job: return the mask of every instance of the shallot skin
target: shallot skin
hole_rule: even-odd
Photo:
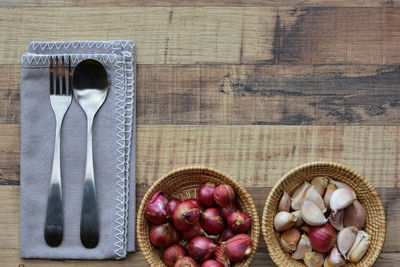
[[[213,194],[214,200],[219,206],[227,208],[231,208],[235,200],[235,196],[236,196],[235,192],[231,185],[223,184],[222,185],[218,185],[215,189]]]
[[[169,222],[167,222],[167,223],[159,225],[152,225],[149,231],[149,238],[152,244],[156,247],[161,248],[169,246],[171,244],[179,241],[179,235]]]
[[[209,259],[211,260],[208,260],[202,263],[201,267],[223,267],[223,265],[222,265],[215,260]]]
[[[221,232],[223,230],[224,226],[224,221],[221,215],[221,213],[219,209],[213,208],[209,208],[203,212],[201,220],[201,224],[206,232],[212,234],[217,234]]]
[[[194,201],[190,200],[186,200],[179,204],[176,208],[173,214],[173,223],[175,228],[180,231],[186,231],[188,230],[199,221],[200,217],[200,208],[198,208],[196,203]]]
[[[335,228],[332,227],[329,223],[325,223],[324,225],[318,226],[310,227],[308,234],[312,245],[315,250],[322,253],[329,252],[335,244],[336,232]]]
[[[151,223],[156,224],[161,224],[166,222],[169,214],[168,200],[163,194],[161,191],[159,191],[155,193],[147,204],[145,210],[145,215],[146,217]]]
[[[225,247],[225,252],[228,257],[231,261],[238,262],[242,261],[245,257],[249,256],[252,252],[253,247],[252,242],[252,241],[248,235],[244,234],[237,234],[237,235],[230,239],[226,241],[224,245]]]
[[[198,267],[198,265],[194,259],[190,257],[186,256],[182,258],[181,258],[175,263],[174,267]]]
[[[243,233],[247,232],[250,227],[251,223],[251,220],[249,216],[244,212],[240,211],[235,211],[237,212],[233,212],[228,216],[227,221],[228,226],[233,232],[238,233]]]
[[[179,199],[174,198],[170,198],[168,201],[168,216],[171,220],[172,219],[173,213],[176,208],[181,202]]]
[[[188,252],[191,257],[197,261],[204,261],[212,257],[216,248],[216,244],[208,238],[206,237],[199,236],[194,238],[189,242],[188,248]]]
[[[173,267],[176,261],[180,258],[186,256],[186,251],[184,247],[178,244],[174,244],[170,246],[164,251],[162,259],[165,264],[169,267]]]
[[[206,207],[211,207],[215,205],[215,203],[213,195],[214,191],[215,191],[216,185],[212,183],[207,183],[203,185],[202,185],[199,190],[198,195],[199,200],[202,205]]]

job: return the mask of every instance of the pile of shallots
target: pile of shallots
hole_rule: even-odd
[[[236,193],[230,185],[224,184],[217,186],[211,183],[206,183],[199,188],[198,199],[193,198],[185,200],[173,198],[168,199],[161,191],[155,193],[147,204],[145,211],[145,216],[152,224],[149,231],[149,239],[155,247],[163,249],[162,260],[169,267],[196,267],[201,263],[201,267],[227,267],[232,262],[241,262],[252,253],[252,242],[247,233],[251,225],[251,219],[246,213],[237,209],[235,202]]]
[[[303,260],[306,265],[310,267],[335,267],[342,266],[348,261],[355,263],[359,261],[366,254],[370,242],[368,234],[361,229],[364,227],[366,219],[366,211],[357,198],[351,187],[344,183],[323,177],[315,177],[310,183],[306,182],[295,189],[291,197],[285,192],[279,204],[278,211],[274,219],[274,227],[276,231],[281,232],[280,237],[281,244],[285,251],[290,252],[292,258],[298,260]]]

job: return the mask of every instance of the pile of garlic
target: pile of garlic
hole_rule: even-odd
[[[274,219],[274,227],[276,231],[281,232],[280,237],[281,244],[285,251],[290,252],[292,258],[298,260],[303,260],[308,267],[335,267],[342,266],[348,261],[355,263],[361,260],[368,250],[370,242],[370,238],[368,234],[361,229],[364,227],[366,219],[366,212],[364,208],[357,198],[352,188],[346,184],[324,177],[315,177],[310,183],[306,182],[296,188],[291,197],[285,192],[279,203],[278,211]]]

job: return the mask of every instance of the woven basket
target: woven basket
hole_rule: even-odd
[[[271,258],[279,266],[305,266],[302,261],[297,261],[291,258],[289,253],[285,252],[281,246],[279,240],[279,234],[274,230],[273,221],[281,198],[285,190],[291,195],[295,188],[305,181],[311,181],[313,177],[322,176],[329,177],[347,184],[353,188],[356,193],[358,199],[366,209],[367,215],[365,230],[370,236],[371,243],[368,251],[361,261],[355,264],[348,263],[344,266],[372,266],[380,254],[385,240],[386,223],[384,209],[382,203],[378,194],[373,187],[365,178],[349,168],[335,163],[316,162],[303,165],[295,169],[283,176],[277,184],[272,189],[266,201],[263,213],[262,222],[262,233]]]
[[[234,188],[237,194],[236,200],[240,210],[244,211],[250,216],[252,223],[248,234],[252,240],[253,248],[252,254],[244,261],[233,265],[237,267],[242,266],[249,266],[255,254],[257,248],[260,232],[260,228],[258,216],[253,200],[245,188],[236,181],[227,175],[207,167],[188,167],[173,171],[167,174],[154,183],[146,193],[141,202],[137,217],[137,238],[142,253],[150,266],[166,266],[161,259],[161,250],[154,248],[150,241],[148,233],[149,233],[150,224],[145,217],[145,206],[155,192],[161,190],[168,197],[174,197],[182,199],[197,197],[197,192],[201,185],[207,182],[211,182],[217,184],[229,184]]]

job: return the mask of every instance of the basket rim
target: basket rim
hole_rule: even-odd
[[[255,239],[252,238],[253,246],[253,251],[251,255],[247,259],[251,263],[256,253],[260,237],[261,228],[260,226],[259,217],[254,201],[252,197],[244,186],[235,179],[229,175],[223,172],[207,166],[203,165],[194,165],[190,166],[186,166],[177,168],[170,171],[164,175],[157,179],[157,181],[151,185],[149,189],[146,192],[141,201],[139,208],[137,212],[136,227],[136,234],[138,243],[142,253],[146,260],[150,265],[151,255],[145,252],[145,247],[144,240],[139,236],[142,231],[140,228],[141,222],[144,218],[145,205],[149,200],[153,191],[167,178],[176,174],[189,171],[204,171],[212,173],[219,176],[222,176],[228,180],[233,184],[240,190],[244,192],[249,198],[250,209],[252,210],[255,218],[252,223],[252,230],[254,233]]]
[[[264,241],[267,247],[268,253],[270,257],[277,266],[281,264],[276,257],[275,253],[271,253],[268,240],[267,231],[267,225],[266,227],[267,220],[268,208],[272,199],[273,192],[275,192],[283,183],[286,179],[296,173],[312,167],[327,167],[335,169],[341,169],[360,180],[367,185],[372,188],[371,193],[375,195],[379,200],[377,204],[382,212],[383,210],[382,226],[384,228],[383,235],[383,240],[385,240],[387,227],[386,216],[383,205],[382,201],[374,186],[362,175],[351,168],[347,166],[340,163],[335,162],[321,161],[316,161],[312,162],[306,163],[300,165],[286,173],[278,180],[272,188],[266,200],[263,210],[262,219],[261,217],[262,225],[262,233]],[[379,246],[375,247],[376,253],[371,258],[374,263],[381,253],[384,245],[384,241]]]

